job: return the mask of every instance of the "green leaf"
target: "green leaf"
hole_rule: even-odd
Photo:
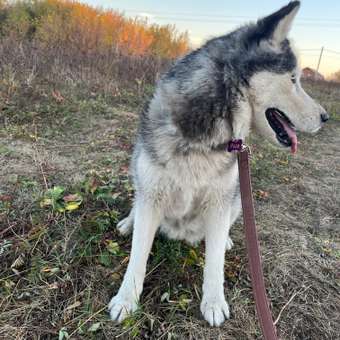
[[[49,197],[53,198],[54,200],[58,200],[60,199],[62,195],[65,190],[64,188],[59,186],[56,186],[51,189],[48,190],[47,195]]]
[[[186,309],[188,305],[192,300],[188,298],[187,297],[185,294],[182,294],[179,299],[178,303],[180,307],[182,310],[186,310]]]
[[[120,247],[118,243],[111,240],[108,240],[106,243],[106,247],[109,253],[116,255],[119,254],[120,250]]]
[[[49,206],[51,205],[53,209],[60,212],[64,212],[65,210],[63,206],[64,205],[61,205],[59,201],[61,200],[62,196],[62,195],[65,190],[64,188],[59,186],[55,186],[47,191],[43,199],[40,204],[41,207]]]
[[[109,253],[108,252],[104,252],[99,255],[99,260],[100,264],[101,264],[106,267],[110,267],[112,263],[111,262],[111,258]]]
[[[53,209],[61,213],[64,212],[65,212],[65,207],[61,204],[59,202],[55,202],[54,206],[53,204]]]

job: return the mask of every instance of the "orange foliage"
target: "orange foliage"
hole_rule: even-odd
[[[121,14],[112,10],[100,10],[76,1],[66,0],[35,0],[37,1],[18,2],[7,6],[7,12],[11,13],[4,22],[8,29],[3,32],[11,31],[13,27],[20,26],[20,16],[25,18],[25,29],[20,36],[31,34],[30,39],[36,39],[46,46],[60,46],[77,50],[83,53],[101,52],[110,49],[114,49],[127,54],[138,55],[151,54],[166,58],[173,58],[188,52],[188,37],[186,33],[179,35],[173,26],[150,25],[147,20],[126,18]],[[10,17],[15,18],[15,25],[11,22]],[[26,15],[21,15],[23,10]],[[31,27],[26,27],[29,22]]]

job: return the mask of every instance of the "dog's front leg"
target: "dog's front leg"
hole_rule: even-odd
[[[224,266],[225,250],[231,248],[232,242],[229,237],[230,221],[230,209],[228,208],[215,206],[207,215],[206,223],[205,244],[205,262],[203,288],[203,295],[201,305],[201,311],[206,321],[212,326],[220,326],[225,320],[229,318],[229,308],[224,295]]]
[[[109,307],[111,319],[116,321],[121,322],[131,313],[137,309],[139,297],[142,292],[146,269],[147,260],[150,252],[156,231],[160,223],[160,213],[156,206],[141,197],[136,200],[135,211],[132,246],[129,264],[121,286],[116,296],[112,298]]]

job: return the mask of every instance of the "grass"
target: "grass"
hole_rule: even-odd
[[[143,101],[125,93],[119,100],[97,94],[86,97],[71,91],[60,90],[59,95],[46,90],[45,95],[18,101],[7,95],[0,105],[0,164],[0,307],[0,337],[6,339],[177,339],[256,339],[261,337],[255,313],[246,261],[243,228],[240,221],[233,227],[232,236],[235,246],[225,257],[226,294],[232,310],[232,318],[220,329],[209,328],[199,313],[204,255],[204,244],[193,247],[158,236],[154,244],[148,267],[144,290],[138,311],[121,325],[115,325],[109,320],[106,307],[111,297],[118,289],[127,265],[131,246],[131,238],[119,236],[115,229],[116,223],[128,213],[133,195],[128,169],[135,132],[138,108]],[[340,213],[338,205],[339,199],[339,114],[340,110],[339,87],[323,84],[307,84],[308,89],[326,105],[332,114],[333,121],[317,136],[304,136],[298,156],[294,157],[273,148],[258,137],[251,140],[253,146],[252,169],[255,202],[268,292],[281,337],[285,339],[336,339],[339,334],[339,281],[337,269],[340,251],[338,229]]]

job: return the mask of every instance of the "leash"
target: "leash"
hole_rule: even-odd
[[[238,152],[238,162],[240,186],[241,198],[246,239],[246,244],[248,256],[248,260],[251,279],[254,298],[255,298],[256,309],[263,335],[265,340],[278,340],[276,329],[273,320],[266,293],[262,268],[260,252],[255,220],[250,173],[249,158],[250,151],[249,147],[244,145],[242,140],[232,140],[228,146],[228,152]]]

